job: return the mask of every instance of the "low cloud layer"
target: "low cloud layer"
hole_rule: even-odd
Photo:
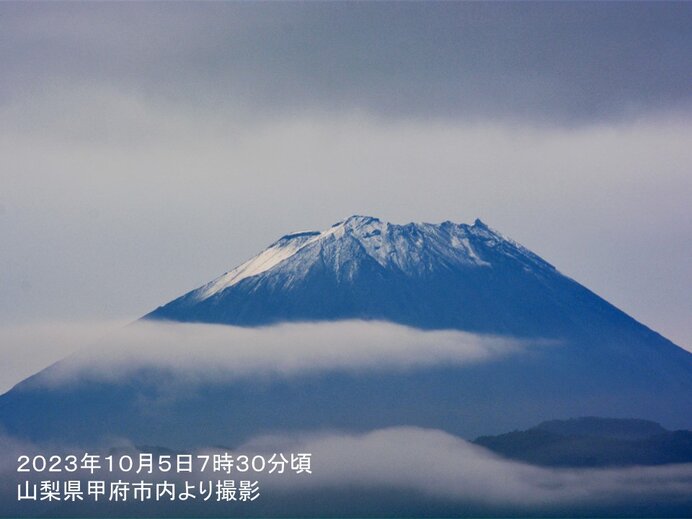
[[[286,324],[256,328],[149,321],[140,321],[104,337],[54,366],[41,377],[49,383],[64,383],[83,377],[102,379],[114,379],[143,368],[154,368],[172,372],[183,378],[224,379],[262,375],[293,376],[308,372],[338,370],[409,369],[414,367],[479,362],[518,352],[529,345],[518,340],[453,331],[425,331],[383,322],[350,321]],[[74,335],[82,335],[82,331],[77,328]]]
[[[294,444],[278,441],[280,446],[291,446],[295,451],[312,453],[316,477],[288,480],[297,487],[360,487],[393,485],[404,490],[419,491],[433,499],[442,498],[484,504],[525,506],[534,508],[557,504],[616,503],[632,499],[644,501],[663,495],[670,499],[685,498],[692,490],[692,463],[666,466],[593,469],[560,469],[539,467],[503,459],[483,448],[442,431],[408,427],[397,427],[378,430],[360,435],[329,435],[297,440]],[[257,439],[255,444],[265,447],[272,444],[272,439]],[[253,442],[239,450],[252,450]]]
[[[125,322],[84,322],[80,323],[55,321],[29,324],[4,325],[0,327],[0,355],[2,359],[0,363],[0,394],[8,390],[15,384],[56,362],[78,351],[98,342],[98,340],[123,328]]]
[[[615,506],[622,513],[661,503],[689,509],[692,486],[692,464],[618,468],[581,469],[539,467],[503,459],[485,449],[442,431],[409,427],[394,427],[354,435],[338,433],[256,438],[231,453],[268,456],[274,452],[303,452],[312,454],[312,475],[271,475],[260,473],[252,476],[259,481],[262,493],[257,510],[291,513],[308,508],[314,513],[325,512],[319,499],[368,492],[382,492],[379,507],[394,495],[405,500],[413,498],[433,508],[441,503],[460,514],[470,506],[489,512],[507,510],[531,512],[577,510],[594,512]],[[17,514],[27,510],[27,505],[15,503],[16,459],[21,454],[74,453],[80,450],[75,447],[28,444],[6,436],[0,436],[2,459],[0,466],[0,486],[10,510]],[[117,473],[112,478],[137,481],[143,477],[132,473]],[[165,478],[172,481],[190,479],[190,475],[170,473]],[[200,450],[192,454],[215,454],[220,450]],[[233,472],[231,477],[240,477],[239,473]],[[301,507],[293,512],[291,506]]]

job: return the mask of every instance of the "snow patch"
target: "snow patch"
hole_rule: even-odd
[[[302,232],[285,236],[263,252],[197,290],[195,294],[195,300],[204,300],[247,278],[258,275],[271,269],[300,250],[305,244],[319,237],[319,233],[309,232]]]

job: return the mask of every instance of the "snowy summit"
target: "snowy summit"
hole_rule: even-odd
[[[500,248],[507,254],[536,266],[547,267],[546,263],[526,249],[491,229],[477,218],[474,225],[458,224],[447,221],[440,224],[412,223],[405,225],[392,224],[373,217],[354,215],[324,231],[311,231],[294,233],[283,236],[258,255],[193,292],[192,297],[200,302],[216,295],[248,278],[268,272],[281,272],[296,282],[307,274],[311,265],[318,261],[327,261],[333,268],[335,273],[341,276],[352,277],[359,264],[358,257],[365,255],[385,269],[394,269],[412,275],[442,267],[491,267],[490,263],[483,259],[482,248],[477,242],[481,241],[484,247]]]
[[[537,255],[478,220],[471,225],[446,222],[435,224],[426,223],[392,224],[373,217],[355,215],[335,224],[327,230],[302,232],[285,235],[253,258],[204,285],[155,310],[145,318],[192,322],[203,322],[251,326],[278,322],[351,319],[386,320],[423,328],[446,328],[489,332],[534,333],[567,324],[571,298],[584,288],[565,277]]]

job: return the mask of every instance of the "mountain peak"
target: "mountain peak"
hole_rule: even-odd
[[[363,215],[353,215],[340,222],[333,225],[337,226],[341,225],[354,227],[359,226],[371,224],[378,224],[382,223],[380,219],[375,217]]]
[[[352,284],[364,283],[367,277],[386,278],[392,275],[421,280],[439,273],[493,268],[493,262],[509,261],[525,271],[540,275],[556,270],[536,255],[476,219],[473,226],[446,221],[439,224],[421,223],[393,224],[368,215],[353,215],[322,231],[304,231],[287,234],[251,259],[173,302],[173,307],[183,303],[187,306],[209,301],[219,301],[229,294],[231,288],[244,284],[270,284],[273,290],[285,290],[305,284],[319,270],[339,284]]]
[[[373,232],[382,232],[391,224],[384,222],[377,218],[369,216],[353,215],[346,219],[336,223],[329,229],[321,234],[325,237],[332,236],[341,237],[345,234],[352,236],[359,236],[368,235]]]
[[[339,276],[347,269],[351,271],[364,261],[373,261],[383,268],[393,268],[408,274],[415,274],[442,266],[461,266],[490,267],[489,263],[483,260],[471,242],[475,238],[489,238],[475,233],[474,228],[464,224],[455,224],[448,221],[440,224],[412,223],[404,225],[392,224],[371,216],[353,215],[323,231],[305,231],[287,234],[272,244],[258,255],[195,291],[195,299],[199,301],[207,299],[248,278],[283,271],[292,277],[303,274],[308,270],[309,265],[319,260],[328,262]],[[487,233],[489,229],[484,224],[479,228]]]

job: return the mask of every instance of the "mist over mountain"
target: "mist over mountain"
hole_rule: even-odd
[[[94,442],[123,437],[140,444],[168,446],[235,445],[259,434],[295,431],[328,430],[364,431],[403,425],[437,429],[468,438],[526,428],[545,420],[591,415],[654,420],[671,429],[692,428],[692,355],[633,319],[530,251],[478,220],[472,225],[451,223],[394,225],[371,217],[353,216],[322,232],[302,232],[285,235],[251,260],[146,315],[143,322],[168,331],[182,323],[222,325],[256,329],[257,336],[237,336],[226,345],[230,355],[267,347],[263,335],[273,333],[276,323],[322,323],[325,327],[321,355],[305,354],[300,330],[286,336],[281,346],[306,362],[321,363],[319,369],[225,379],[197,372],[192,382],[169,369],[181,349],[156,349],[145,366],[136,364],[123,375],[107,378],[79,377],[58,386],[44,384],[56,371],[79,361],[78,357],[67,359],[20,384],[0,398],[0,425],[9,433],[26,439]],[[426,363],[426,340],[406,363],[358,360],[366,368],[343,368],[354,363],[328,360],[333,353],[348,358],[350,348],[368,351],[368,336],[346,335],[339,321],[372,321],[374,343],[381,339],[378,321],[403,326],[401,333],[453,331],[475,334],[482,345],[499,338],[522,346],[498,355],[477,355],[472,363],[452,361],[464,356],[446,354]],[[187,353],[205,357],[205,337],[189,328],[182,335]],[[145,351],[152,346],[145,341],[137,347]],[[215,373],[228,364],[219,362]]]

